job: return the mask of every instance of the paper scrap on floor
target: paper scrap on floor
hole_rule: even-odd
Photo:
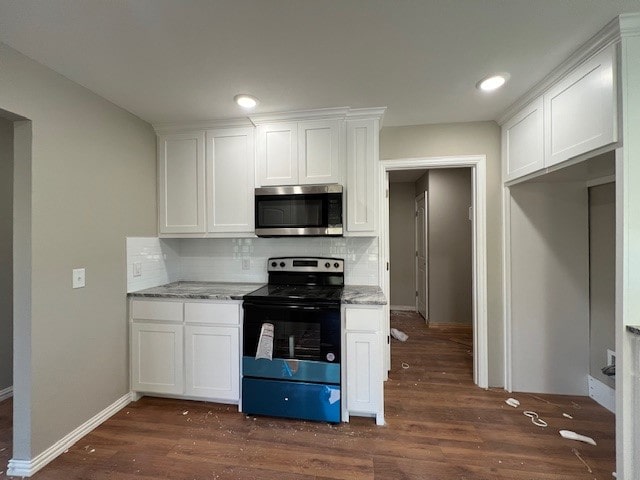
[[[404,342],[408,339],[408,335],[405,333],[395,328],[391,328],[390,331],[392,337],[402,342]]]

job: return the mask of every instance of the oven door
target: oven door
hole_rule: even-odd
[[[245,300],[244,305],[243,339],[243,376],[329,383],[340,384],[341,333],[340,306],[256,303]],[[274,324],[272,360],[255,359],[263,323]]]

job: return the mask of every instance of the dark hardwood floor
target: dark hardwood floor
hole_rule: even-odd
[[[516,410],[503,402],[510,396],[500,389],[481,390],[472,384],[471,329],[456,327],[427,327],[417,314],[392,314],[392,326],[409,334],[408,342],[392,342],[392,369],[385,387],[386,427],[376,427],[372,419],[355,418],[348,424],[337,425],[259,417],[248,417],[237,412],[234,406],[146,397],[119,412],[34,476],[35,480],[80,479],[341,479],[431,479],[576,480],[611,479],[614,468],[614,416],[587,397],[513,394],[522,404]],[[593,437],[599,445],[595,446],[560,438],[559,429],[568,429]],[[522,414],[523,410],[535,410],[548,424],[547,428],[536,427]],[[7,426],[0,427],[0,449],[8,443]],[[6,421],[5,411],[11,406],[0,406],[0,420]],[[0,451],[4,470],[9,456]],[[573,452],[578,452],[593,473],[580,460]],[[572,415],[573,419],[562,417],[563,412]]]

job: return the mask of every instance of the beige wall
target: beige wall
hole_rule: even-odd
[[[615,209],[615,183],[604,184],[589,189],[589,251],[590,263],[590,375],[611,387],[615,387],[615,378],[607,376],[601,372],[601,368],[607,365],[607,348],[615,352]]]
[[[428,184],[428,261],[429,321],[433,323],[451,323],[472,324],[472,225],[469,219],[469,208],[472,204],[471,172],[470,168],[455,168],[453,169],[434,169],[429,172]]]
[[[12,251],[13,231],[13,122],[0,118],[0,390],[4,389],[13,385],[12,377],[13,333],[13,255]]]
[[[415,208],[415,189],[414,182],[390,183],[389,208],[389,218],[390,278],[390,306],[396,306],[415,307],[416,302],[415,293],[415,218],[414,214]]]
[[[486,181],[487,201],[487,266],[489,367],[489,385],[494,386],[502,386],[504,381],[503,375],[504,369],[502,298],[502,195],[500,153],[500,127],[494,122],[475,122],[471,123],[428,125],[383,128],[381,132],[380,145],[380,159],[394,159],[414,157],[430,157],[460,155],[485,155],[487,160],[487,177]]]
[[[15,403],[26,404],[19,409],[14,422],[14,459],[29,459],[41,452],[129,391],[127,351],[125,236],[146,236],[156,234],[155,167],[155,135],[150,125],[51,70],[0,43],[0,108],[23,116],[32,121],[31,176],[31,322],[15,328],[24,338],[19,351],[16,340],[16,371],[31,362],[29,371],[32,380],[19,388],[16,378]],[[71,289],[71,270],[85,266],[87,287],[75,290]]]

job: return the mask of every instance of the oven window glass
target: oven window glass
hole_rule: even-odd
[[[333,360],[339,362],[340,354],[340,310],[324,308],[314,309],[269,305],[249,305],[245,304],[245,310],[243,334],[243,355],[255,356],[263,322],[274,324],[273,358],[323,361],[327,361],[327,356]]]
[[[292,195],[290,196],[264,197],[259,199],[257,203],[257,210],[258,228],[291,227],[323,227],[325,222],[324,217],[324,195]]]

